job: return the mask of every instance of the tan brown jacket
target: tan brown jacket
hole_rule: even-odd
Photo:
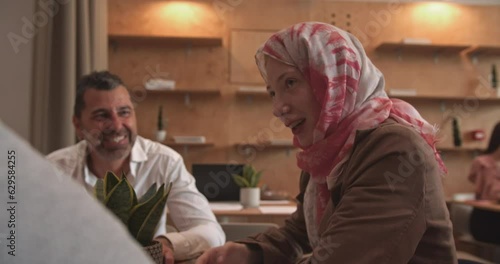
[[[399,264],[408,263],[457,263],[451,224],[443,193],[438,166],[431,149],[418,133],[391,120],[374,129],[358,131],[351,155],[332,191],[332,197],[319,227],[320,245],[312,250],[308,241],[302,204],[305,190],[309,180],[309,174],[302,173],[300,183],[300,193],[297,197],[298,202],[297,211],[286,221],[286,225],[240,242],[261,246],[265,263],[325,263],[354,264],[374,263],[378,264],[389,263]]]

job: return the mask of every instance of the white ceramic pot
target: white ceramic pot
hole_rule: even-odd
[[[260,203],[260,188],[255,187],[257,188],[241,188],[240,191],[240,202],[244,208],[246,208],[259,207]]]
[[[158,142],[162,142],[166,139],[167,133],[167,131],[165,130],[158,130],[160,131],[156,131],[156,139]]]

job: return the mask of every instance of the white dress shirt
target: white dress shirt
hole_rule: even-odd
[[[130,162],[130,172],[126,177],[134,188],[138,197],[142,196],[152,184],[156,183],[158,187],[162,184],[173,183],[171,191],[167,200],[165,211],[156,230],[155,236],[165,236],[170,240],[173,246],[175,259],[188,259],[209,248],[222,245],[225,241],[225,235],[210,208],[207,199],[196,189],[194,177],[187,170],[180,155],[169,147],[138,136],[131,151]],[[88,154],[87,142],[83,140],[75,145],[55,151],[47,156],[48,160],[54,163],[65,175],[69,175],[92,191],[97,179],[88,168],[86,163]],[[170,217],[180,232],[167,233],[166,227],[167,219],[167,210]]]

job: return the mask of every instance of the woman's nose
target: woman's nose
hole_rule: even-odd
[[[275,101],[273,104],[273,113],[277,118],[281,117],[286,114],[290,112],[290,106],[284,102],[280,101]]]

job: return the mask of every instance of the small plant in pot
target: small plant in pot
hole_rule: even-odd
[[[173,183],[169,183],[167,187],[163,183],[157,190],[156,183],[152,185],[142,197],[138,198],[133,188],[126,179],[123,174],[120,180],[113,172],[107,172],[104,179],[99,179],[94,187],[94,193],[96,197],[126,225],[130,233],[144,248],[150,255],[157,264],[163,264],[162,242],[152,240],[159,221],[162,216],[169,193]]]
[[[233,178],[236,184],[241,187],[240,192],[240,202],[245,208],[256,207],[260,206],[260,190],[257,186],[260,180],[262,173],[262,171],[257,172],[251,165],[245,165],[243,168],[242,175],[232,174]]]

